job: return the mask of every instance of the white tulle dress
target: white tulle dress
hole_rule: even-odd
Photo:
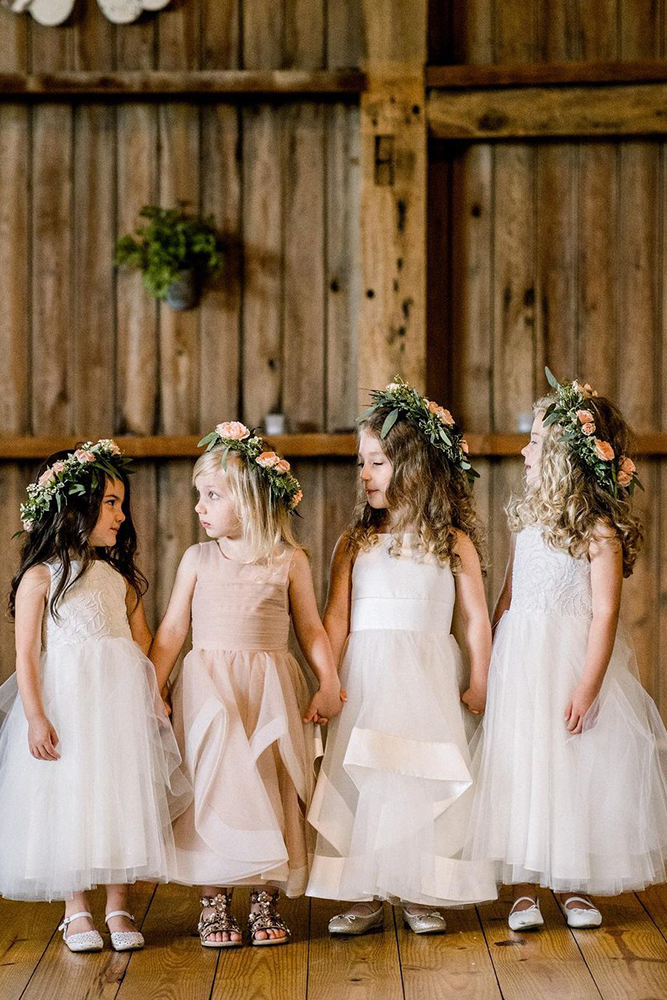
[[[583,671],[592,612],[590,563],[548,546],[536,526],[517,535],[513,572],[511,606],[498,625],[494,641],[481,751],[482,759],[466,857],[494,860],[499,883],[538,883],[556,890],[612,895],[666,881],[667,841],[667,734],[655,705],[639,682],[631,641],[620,627],[601,692],[586,717],[582,734],[570,735],[564,721],[566,706]]]
[[[28,728],[14,674],[0,689],[0,712],[7,713],[0,731],[0,892],[11,899],[62,900],[98,884],[132,883],[135,879],[165,881],[175,850],[170,822],[191,800],[191,786],[180,770],[180,753],[157,688],[153,666],[131,637],[125,602],[126,584],[122,576],[107,562],[95,561],[62,597],[57,620],[44,611],[41,664],[44,708],[59,737],[57,761],[40,761],[30,755],[27,736]],[[53,589],[60,571],[58,565],[48,564]]]
[[[472,802],[473,775],[460,695],[466,685],[460,651],[450,631],[455,599],[455,583],[450,568],[416,551],[414,536],[382,535],[372,549],[358,553],[353,566],[350,631],[339,675],[349,698],[340,715],[330,723],[325,755],[308,818],[319,834],[307,893],[312,896],[348,900],[390,899],[433,905],[460,906],[496,897],[491,865],[460,860]]]

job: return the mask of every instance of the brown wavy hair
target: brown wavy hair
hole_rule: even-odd
[[[643,531],[640,519],[633,513],[629,495],[622,490],[616,498],[599,483],[591,469],[578,459],[562,438],[562,429],[557,423],[545,428],[540,464],[539,478],[527,487],[523,497],[512,498],[506,508],[510,530],[516,532],[532,525],[539,525],[546,541],[555,548],[566,551],[574,558],[586,557],[592,540],[602,528],[613,532],[622,547],[624,577],[630,576],[643,541]],[[607,398],[599,396],[586,398],[586,408],[593,413],[598,437],[610,443],[618,460],[622,456],[631,457],[633,448],[632,432],[617,407]],[[555,397],[547,396],[534,403],[534,414],[543,413]]]
[[[411,422],[399,417],[383,441],[380,436],[383,423],[393,407],[387,406],[378,409],[359,424],[359,432],[366,430],[375,436],[393,467],[392,476],[386,494],[389,510],[401,512],[394,531],[397,535],[413,524],[419,539],[419,548],[423,554],[433,554],[442,565],[448,564],[455,574],[461,562],[455,551],[457,529],[467,535],[474,544],[484,572],[487,564],[482,526],[475,509],[471,488],[464,473],[449,462],[443,452],[433,447]],[[386,521],[386,510],[377,510],[371,507],[360,482],[353,522],[347,532],[347,548],[352,556],[377,544],[379,531]],[[399,555],[401,543],[390,546],[390,554]]]

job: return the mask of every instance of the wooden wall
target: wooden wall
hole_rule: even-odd
[[[578,374],[618,401],[637,433],[667,429],[667,339],[664,282],[667,230],[665,226],[665,143],[661,140],[610,140],[606,141],[509,141],[463,145],[437,141],[431,147],[429,206],[430,337],[447,357],[446,393],[467,429],[500,433],[518,431],[516,420],[546,388],[542,369],[548,363],[559,376]],[[438,34],[432,22],[432,59],[484,63],[521,63],[569,60],[651,59],[665,56],[665,5],[611,0],[572,4],[566,0],[514,4],[477,1],[451,7],[450,35]],[[667,466],[664,460],[646,458],[639,463],[646,492],[638,497],[646,523],[646,545],[625,591],[625,614],[634,636],[643,680],[667,716],[667,514]],[[483,461],[480,501],[488,518],[492,562],[488,589],[495,596],[503,578],[508,536],[502,506],[510,491],[521,487],[522,463],[518,458]]]
[[[5,363],[0,370],[0,435],[74,434],[82,438],[123,434],[196,434],[223,419],[238,418],[257,426],[268,411],[284,410],[291,431],[350,429],[356,415],[356,322],[359,292],[359,107],[355,97],[343,100],[219,101],[76,101],[0,103],[0,348]],[[40,73],[62,70],[316,68],[358,65],[364,36],[356,24],[357,4],[290,0],[269,4],[231,0],[176,0],[164,11],[127,26],[111,26],[93,0],[87,0],[63,28],[45,28],[0,8],[0,70]],[[146,201],[172,205],[178,198],[216,217],[229,248],[223,278],[204,295],[201,308],[181,314],[156,304],[142,289],[138,274],[113,271],[114,239],[134,226],[137,211]],[[146,603],[152,624],[164,607],[182,550],[198,537],[190,483],[190,460],[143,461],[133,482],[143,566],[152,584]],[[355,472],[351,461],[299,460],[293,464],[305,490],[300,531],[310,549],[319,593],[335,537],[349,512]],[[4,595],[16,558],[8,539],[18,526],[18,504],[35,463],[0,463],[0,492],[5,554],[0,570],[0,592]],[[0,635],[0,679],[13,670],[13,634],[2,609]]]

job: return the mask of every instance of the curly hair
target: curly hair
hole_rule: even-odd
[[[379,408],[359,423],[359,432],[366,430],[378,439],[385,454],[393,466],[392,477],[386,492],[388,508],[400,515],[394,531],[397,535],[414,524],[422,554],[432,554],[443,565],[448,564],[455,574],[459,568],[460,560],[455,551],[458,530],[466,534],[474,544],[484,572],[486,558],[482,525],[477,515],[470,486],[464,472],[453,466],[442,452],[432,446],[414,425],[399,417],[384,439],[379,437],[390,406]],[[360,482],[354,519],[347,532],[347,549],[352,556],[377,544],[379,529],[385,524],[387,511],[370,507]],[[389,551],[398,556],[401,544],[393,543]]]
[[[545,428],[538,477],[532,484],[527,484],[525,495],[511,499],[506,508],[510,530],[516,532],[532,525],[539,525],[546,541],[555,548],[567,551],[573,558],[582,558],[587,555],[591,542],[603,526],[617,537],[622,549],[624,577],[630,576],[643,541],[643,530],[639,518],[632,512],[629,497],[624,493],[616,497],[601,485],[588,467],[578,460],[562,437],[562,428],[557,423]],[[604,396],[586,398],[586,408],[592,411],[600,436],[610,443],[616,455],[632,455],[632,434],[618,408]],[[534,403],[535,415],[542,414],[555,398],[549,395]]]

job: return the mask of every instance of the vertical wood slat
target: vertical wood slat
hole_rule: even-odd
[[[258,105],[243,109],[243,223],[244,245],[243,370],[243,418],[249,426],[260,425],[266,413],[278,410],[281,405],[282,192],[282,176],[280,158],[274,154],[279,141],[282,110],[266,105]]]
[[[240,68],[240,23],[242,0],[200,0],[201,14],[201,68],[214,70],[233,69]]]
[[[185,3],[171,3],[160,11],[156,20],[159,69],[164,70],[194,70],[200,67],[200,3],[187,2]]]
[[[326,3],[327,64],[328,68],[349,67],[361,67],[367,55],[366,25],[363,16],[363,5],[357,0],[337,0],[337,3]]]
[[[284,2],[274,4],[244,3],[243,12],[243,30],[242,34],[243,66],[247,69],[276,69],[281,67],[283,62],[284,12]]]
[[[117,27],[109,21],[97,3],[77,4],[77,13],[73,28],[73,68],[77,70],[111,70],[115,68]]]
[[[14,71],[23,72],[28,72],[28,23],[25,17],[12,16],[8,11],[0,9],[0,72],[10,72]]]

